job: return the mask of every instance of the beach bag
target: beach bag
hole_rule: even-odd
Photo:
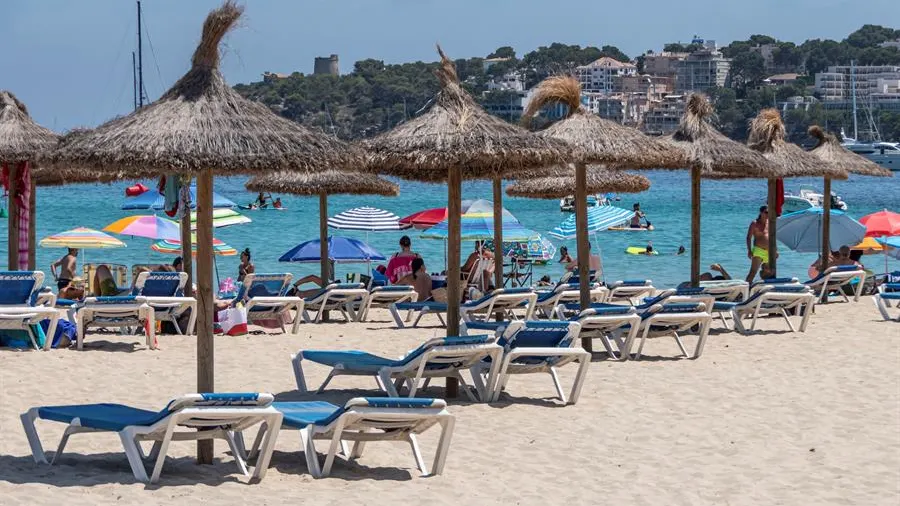
[[[235,307],[222,310],[217,313],[218,325],[223,334],[233,336],[248,334],[247,319],[247,310],[243,307]]]

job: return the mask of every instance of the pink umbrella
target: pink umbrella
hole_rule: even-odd
[[[153,215],[140,215],[123,218],[105,227],[103,231],[126,235],[161,240],[180,240],[180,227],[176,222],[158,217]]]

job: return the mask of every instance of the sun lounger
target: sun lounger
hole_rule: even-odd
[[[537,298],[535,304],[535,312],[547,319],[553,319],[555,316],[555,309],[559,304],[572,303],[576,303],[580,301],[580,286],[579,281],[575,280],[559,284],[551,291],[541,292],[537,292]],[[590,291],[590,298],[592,303],[602,303],[608,298],[609,290],[598,283],[592,283]]]
[[[634,306],[638,311],[642,311],[655,305],[664,303],[670,298],[676,294],[676,289],[664,289],[659,291],[656,295],[650,297],[646,297],[642,303]],[[579,303],[567,303],[563,304],[559,304],[555,310],[557,317],[561,320],[571,319],[571,317],[579,315],[582,310]],[[592,303],[590,308],[603,308],[617,305],[607,302],[601,303]],[[630,299],[629,304],[635,304]]]
[[[437,338],[429,340],[399,359],[390,359],[360,351],[339,351],[311,350],[301,351],[291,357],[298,389],[302,392],[308,392],[306,381],[302,366],[304,360],[331,367],[331,371],[316,393],[321,393],[334,376],[343,375],[370,376],[375,378],[378,386],[392,397],[399,397],[399,389],[404,383],[408,383],[408,397],[414,397],[423,379],[426,383],[432,377],[456,377],[465,388],[466,383],[460,371],[468,370],[489,356],[495,364],[499,364],[503,349],[495,343],[494,336],[473,336]],[[478,396],[486,401],[489,392],[479,387]],[[470,398],[476,400],[468,389],[463,388]]]
[[[41,321],[50,320],[47,336],[43,345],[44,350],[50,350],[59,317],[59,311],[55,309],[55,294],[40,292],[43,285],[44,273],[40,271],[0,271],[0,329],[13,329],[24,330],[28,335],[34,348],[39,350],[39,345],[34,333],[32,325],[39,325]]]
[[[369,292],[365,302],[360,311],[359,317],[359,321],[367,321],[369,310],[373,307],[390,309],[392,304],[408,302],[416,302],[418,295],[415,291],[412,286],[404,285],[394,285],[390,286],[374,286]]]
[[[498,289],[476,300],[467,302],[460,305],[460,317],[467,322],[479,319],[486,319],[497,312],[502,312],[513,320],[518,318],[514,311],[524,309],[524,319],[528,319],[532,316],[537,298],[537,294],[529,286],[519,288],[512,288]],[[423,316],[430,314],[434,314],[438,316],[442,326],[447,326],[442,315],[447,313],[447,304],[434,301],[416,302],[394,303],[388,306],[398,328],[405,328],[407,322],[411,319],[413,314],[417,315],[411,326],[416,327]],[[405,319],[400,315],[401,311],[408,311]]]
[[[188,440],[223,439],[228,442],[239,469],[245,475],[250,475],[233,436],[235,431],[241,431],[263,422],[271,429],[265,436],[252,478],[262,479],[265,475],[281,423],[282,414],[271,406],[273,395],[266,393],[210,393],[206,394],[189,394],[173,399],[161,411],[151,411],[118,404],[95,404],[35,407],[20,416],[35,462],[47,464],[47,459],[35,426],[35,420],[40,419],[68,424],[50,464],[56,463],[62,454],[69,437],[73,434],[89,432],[105,432],[118,433],[135,479],[142,482],[156,483],[159,479],[170,442]],[[155,442],[150,455],[145,457],[139,442],[148,440]],[[146,457],[155,462],[149,479],[145,465]]]
[[[496,366],[495,360],[479,362],[472,371],[474,377],[481,378],[487,386],[487,390],[492,392],[492,400],[497,401],[501,393],[506,387],[512,374],[548,373],[551,377],[560,401],[572,404],[577,403],[592,356],[578,345],[577,340],[581,327],[578,322],[542,321],[516,321],[510,323],[497,341],[503,348],[502,362],[495,375],[495,380],[491,384],[491,377]],[[561,386],[557,372],[558,368],[573,362],[579,365],[575,380],[568,399]]]
[[[576,316],[571,318],[570,321],[578,322],[581,326],[580,338],[588,337],[600,340],[610,357],[615,360],[627,360],[630,355],[622,350],[630,350],[632,344],[637,337],[641,321],[641,317],[634,306],[605,304],[607,305],[592,307],[581,312]]]
[[[656,290],[653,286],[651,280],[623,280],[617,281],[609,285],[609,294],[607,298],[608,302],[626,301],[632,303],[636,300],[648,296],[652,296]]]
[[[696,359],[701,356],[708,334],[711,318],[705,303],[685,302],[668,302],[664,304],[656,304],[640,312],[641,321],[639,333],[640,339],[640,344],[632,359],[640,359],[645,342],[648,337],[670,336],[674,338],[684,358]],[[698,341],[692,356],[688,354],[679,334],[695,327],[699,327]],[[630,353],[630,347],[626,345],[622,352],[626,354]]]
[[[416,328],[421,320],[425,315],[434,314],[439,319],[441,327],[446,327],[446,322],[443,316],[447,311],[447,303],[438,302],[433,300],[423,301],[392,303],[389,306],[389,310],[398,328],[405,328],[412,319],[411,327]],[[401,316],[401,311],[406,311],[406,317]],[[413,320],[413,315],[415,315],[415,319]]]
[[[362,283],[333,283],[323,288],[313,295],[304,299],[303,316],[304,321],[308,323],[319,323],[324,315],[325,311],[339,310],[347,322],[357,321],[356,307],[364,307],[369,294]],[[316,312],[315,318],[310,317],[309,311]]]
[[[314,478],[329,476],[339,449],[343,451],[348,459],[360,459],[367,442],[392,441],[407,442],[411,447],[416,463],[423,475],[429,474],[421,454],[416,436],[437,425],[442,429],[430,475],[440,475],[443,471],[456,419],[446,410],[446,402],[439,399],[353,398],[342,407],[326,402],[315,401],[299,402],[277,402],[272,405],[283,414],[282,430],[298,430],[308,469]],[[320,463],[314,443],[316,439],[330,441],[323,466]],[[251,449],[251,459],[259,445],[264,431],[260,431]],[[353,451],[347,452],[345,441],[354,441]]]
[[[156,321],[168,321],[173,324],[178,334],[193,335],[197,311],[197,302],[195,298],[183,296],[183,290],[188,278],[187,272],[142,272],[135,281],[134,295],[142,296],[153,309]],[[179,317],[187,310],[191,311],[187,328],[182,331],[178,324]]]
[[[243,303],[247,311],[247,317],[248,323],[265,320],[282,322],[286,320],[292,321],[292,333],[296,334],[299,330],[299,325],[304,309],[304,300],[299,297],[287,296],[286,294],[291,284],[292,275],[288,273],[268,274],[254,274],[247,275],[232,305]],[[291,318],[290,310],[295,310],[295,314]],[[282,325],[281,330],[286,333],[286,328]]]
[[[111,297],[88,297],[79,306],[76,313],[77,339],[76,344],[77,350],[82,350],[84,337],[89,327],[118,328],[128,333],[131,329],[143,328],[145,333],[147,346],[151,349],[157,349],[155,330],[155,311],[147,302],[147,298],[140,296],[113,296]]]
[[[735,323],[735,330],[743,334],[747,334],[754,331],[759,315],[764,314],[779,314],[784,317],[791,331],[796,331],[788,315],[788,310],[796,310],[801,318],[799,332],[805,332],[816,298],[808,286],[801,284],[788,284],[786,285],[769,285],[758,289],[747,300],[736,303],[719,302],[720,306],[729,306]],[[751,318],[751,324],[749,329],[743,324],[743,318]]]
[[[865,283],[866,273],[861,267],[854,265],[843,265],[830,267],[814,278],[803,283],[816,293],[821,301],[827,302],[827,297],[831,292],[836,292],[843,298],[845,302],[851,301],[842,289],[846,285],[851,285],[856,279],[856,286],[854,290],[854,302],[858,301]]]
[[[889,310],[892,302],[900,309],[900,283],[888,283],[878,286],[878,293],[874,295],[873,300],[876,306],[884,320],[889,321],[893,320],[900,322],[900,311],[896,317],[891,317]]]

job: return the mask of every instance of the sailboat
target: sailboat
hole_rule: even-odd
[[[855,62],[851,60],[851,89],[853,112],[853,137],[846,136],[843,128],[841,129],[842,145],[847,149],[893,171],[900,171],[900,143],[877,141],[867,143],[858,141],[858,131]],[[878,138],[878,131],[871,114],[871,110],[867,107],[868,119],[871,130]]]

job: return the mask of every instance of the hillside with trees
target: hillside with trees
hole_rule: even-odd
[[[246,98],[260,101],[280,115],[308,126],[317,127],[345,139],[357,139],[382,132],[415,115],[426,106],[439,87],[433,72],[437,62],[387,64],[375,58],[355,62],[352,72],[340,76],[292,74],[287,77],[234,86]],[[852,59],[859,65],[900,65],[900,51],[895,47],[880,47],[883,42],[900,39],[900,30],[874,25],[865,25],[841,41],[814,39],[798,44],[778,40],[766,35],[754,35],[744,41],[734,41],[720,50],[732,60],[731,87],[708,90],[716,108],[716,121],[724,133],[736,139],[745,139],[748,121],[762,108],[789,97],[814,95],[812,87],[814,74],[834,65],[848,65]],[[597,47],[552,43],[519,56],[514,48],[507,46],[498,48],[485,57],[507,59],[493,64],[484,71],[484,58],[476,57],[456,60],[458,73],[465,87],[483,103],[506,103],[516,97],[510,91],[488,91],[488,82],[511,71],[518,71],[524,78],[526,87],[530,88],[549,75],[570,72],[605,55],[621,61],[629,61],[630,57],[613,45]],[[809,125],[815,123],[831,126],[847,124],[848,111],[827,111],[818,103],[805,110],[789,111],[785,118],[789,129],[799,140]],[[770,72],[756,47],[775,45],[772,56],[777,72],[801,73],[799,84],[784,86],[762,86]],[[885,139],[900,139],[900,112],[879,111],[874,119]],[[684,52],[697,49],[696,44],[671,43],[663,50]],[[634,59],[641,71],[642,55]]]

